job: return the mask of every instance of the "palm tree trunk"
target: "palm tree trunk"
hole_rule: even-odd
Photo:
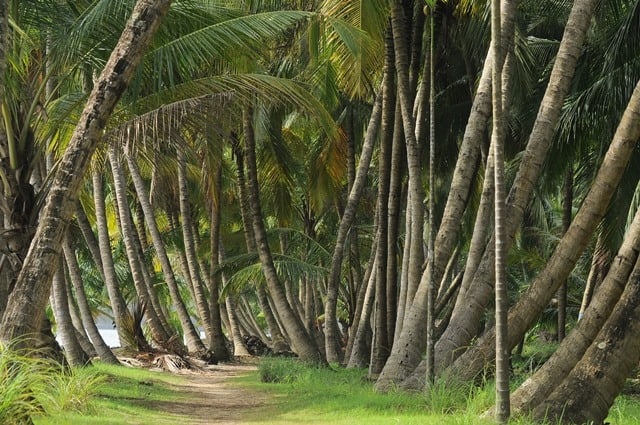
[[[108,364],[121,364],[104,341],[94,321],[91,311],[84,289],[81,272],[75,253],[68,238],[65,238],[63,245],[63,252],[71,283],[74,289],[83,324],[94,346],[101,361]]]
[[[243,114],[243,124],[247,164],[248,192],[251,208],[252,225],[254,232],[258,252],[268,288],[280,317],[293,346],[299,356],[303,360],[318,363],[325,363],[324,357],[319,351],[315,342],[306,331],[300,318],[293,310],[288,302],[275,268],[264,225],[259,195],[255,146],[255,140],[253,130],[253,112],[251,108],[246,108]]]
[[[562,206],[563,212],[562,219],[563,233],[566,233],[570,226],[572,217],[573,191],[573,166],[571,163],[566,173],[565,180],[563,186],[563,195]],[[568,290],[567,292],[568,281],[565,281],[558,291],[557,294],[558,303],[557,308],[557,340],[560,344],[566,335],[566,324],[567,304]]]
[[[592,186],[570,227],[560,241],[546,265],[527,290],[509,311],[509,346],[514,347],[539,315],[574,267],[598,224],[604,215],[631,156],[640,135],[640,81],[630,100]],[[474,347],[461,356],[452,367],[451,373],[462,379],[475,377],[484,367],[486,359],[492,358],[494,353],[491,342],[493,338],[493,330],[488,330]]]
[[[143,210],[145,222],[150,233],[153,245],[172,299],[173,304],[178,316],[185,335],[187,349],[191,352],[199,352],[206,351],[206,348],[200,339],[192,322],[184,302],[180,294],[177,282],[156,222],[152,207],[142,177],[134,160],[130,155],[125,155],[132,180],[134,184],[137,195]]]
[[[150,292],[150,288],[145,281],[143,266],[139,253],[141,248],[137,236],[137,230],[133,223],[128,201],[126,182],[122,163],[114,147],[110,147],[108,152],[114,184],[114,189],[116,197],[121,234],[127,255],[135,289],[139,300],[144,309],[151,332],[152,338],[161,346],[171,351],[180,354],[185,352],[184,347],[176,336],[171,334],[161,319],[160,314],[157,310],[157,299],[155,303]]]
[[[521,223],[524,211],[542,169],[542,164],[552,140],[554,129],[558,119],[564,98],[569,89],[576,64],[582,50],[583,43],[595,4],[594,0],[581,0],[574,3],[556,59],[545,95],[542,102],[516,177],[507,200],[507,220],[505,233],[508,238],[507,249],[511,246],[515,234]],[[492,297],[494,275],[492,266],[494,259],[492,250],[487,250],[470,286],[471,290],[464,292],[464,299],[458,300],[451,322],[440,339],[436,348],[441,370],[446,367],[470,345],[471,338],[477,334],[480,318]],[[467,363],[464,367],[466,373],[477,373],[480,369],[472,367],[466,368]],[[493,358],[493,355],[484,359]]]
[[[601,424],[607,416],[614,399],[618,396],[631,372],[638,364],[640,348],[640,262],[637,262],[620,300],[616,305],[614,310],[582,358],[559,386],[555,387],[551,394],[533,410],[533,417],[539,420],[576,424],[590,423]]]
[[[327,360],[331,362],[341,362],[341,356],[338,338],[337,309],[337,303],[344,248],[348,233],[355,218],[358,203],[363,192],[369,167],[374,145],[376,139],[381,118],[382,106],[382,95],[378,94],[376,98],[369,122],[354,183],[348,197],[347,204],[340,222],[333,253],[327,286],[327,295],[325,305],[325,345]]]
[[[374,309],[375,289],[376,276],[377,272],[377,268],[373,268],[366,285],[362,286],[367,290],[365,291],[361,310],[352,346],[353,347],[347,365],[348,368],[364,368],[369,362],[368,340],[371,332],[370,317]],[[374,267],[376,261],[374,259]]]
[[[207,338],[210,339],[213,333],[211,314],[205,294],[203,281],[200,268],[196,254],[194,230],[195,226],[191,217],[191,208],[188,197],[187,172],[186,158],[182,149],[177,149],[178,183],[179,195],[180,213],[182,221],[182,230],[188,269],[192,283],[196,307]]]
[[[96,225],[98,233],[98,242],[100,250],[100,256],[103,269],[104,281],[108,294],[115,323],[121,344],[124,348],[127,340],[125,332],[126,326],[125,321],[129,313],[124,299],[120,291],[120,285],[115,271],[107,222],[103,176],[97,169],[92,172],[93,191],[96,219]]]
[[[404,316],[401,334],[395,338],[391,354],[376,384],[376,388],[383,391],[388,389],[395,383],[400,382],[410,375],[419,363],[426,347],[426,331],[424,317],[426,317],[427,290],[428,274],[433,273],[435,281],[439,281],[450,255],[458,241],[458,236],[463,214],[466,207],[470,188],[476,172],[481,142],[484,136],[488,119],[491,113],[491,72],[492,55],[490,50],[486,57],[482,75],[480,79],[463,139],[460,148],[449,193],[434,246],[434,269],[427,268],[423,274],[420,285],[409,309]],[[503,46],[511,45],[513,38],[515,1],[503,1],[502,20],[503,36]],[[436,362],[438,362],[438,347],[436,343]]]
[[[138,0],[119,40],[91,93],[57,169],[28,254],[24,262],[14,290],[11,295],[0,328],[0,340],[7,342],[38,331],[42,322],[43,313],[49,296],[60,245],[73,212],[75,200],[92,155],[102,137],[107,120],[132,79],[135,71],[170,5],[171,0]]]
[[[548,396],[553,389],[557,387],[581,358],[607,320],[623,291],[635,264],[637,269],[638,254],[640,250],[640,209],[635,215],[614,261],[593,301],[585,311],[574,330],[569,334],[547,362],[533,375],[529,378],[513,393],[511,398],[515,413],[528,413]]]
[[[209,284],[209,309],[211,313],[212,333],[209,339],[209,348],[214,354],[217,361],[225,361],[229,360],[231,355],[227,347],[226,338],[222,330],[222,319],[220,293],[220,277],[216,272],[216,268],[219,264],[220,258],[221,203],[222,166],[219,166],[216,172],[216,178],[212,190],[212,201],[210,205],[210,257]]]
[[[60,264],[53,278],[52,293],[52,305],[57,327],[57,331],[64,349],[66,359],[71,366],[83,366],[90,362],[79,343],[75,335],[75,329],[72,322],[69,308],[68,297],[64,275],[64,271]]]

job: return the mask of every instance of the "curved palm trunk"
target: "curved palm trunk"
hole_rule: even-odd
[[[57,327],[57,332],[60,337],[62,345],[65,351],[65,356],[68,362],[72,366],[83,366],[90,362],[86,354],[80,345],[75,335],[75,329],[73,325],[69,309],[68,297],[66,285],[64,278],[64,270],[59,266],[53,277],[52,294],[53,301],[52,305]]]
[[[177,282],[158,228],[153,211],[145,185],[136,163],[130,155],[125,155],[132,180],[142,208],[144,215],[145,222],[150,233],[153,245],[172,299],[173,305],[177,313],[185,335],[186,343],[187,347],[190,352],[197,352],[206,351],[206,348],[199,337],[192,322],[184,302],[180,294]]]
[[[327,286],[327,295],[325,305],[325,348],[328,362],[341,362],[341,357],[339,342],[339,335],[337,319],[337,303],[345,244],[349,230],[353,222],[359,201],[363,191],[376,137],[381,118],[382,108],[382,95],[378,94],[376,98],[368,125],[364,143],[354,183],[349,195],[342,218],[341,218],[333,253]]]
[[[524,382],[511,396],[514,412],[521,413],[527,413],[549,395],[552,390],[557,387],[581,358],[607,320],[624,289],[634,265],[638,268],[638,254],[640,250],[640,211],[638,209],[615,259],[598,292],[573,331],[569,334],[547,362],[533,375]]]
[[[282,323],[297,353],[302,360],[318,363],[325,363],[324,359],[313,339],[309,336],[300,318],[293,310],[287,299],[281,283],[276,271],[268,242],[263,220],[259,196],[255,147],[255,141],[252,121],[253,113],[251,108],[246,108],[243,114],[243,125],[247,163],[248,193],[251,206],[251,218],[258,252],[268,288],[278,312],[282,319]]]
[[[584,355],[561,384],[539,405],[533,411],[533,417],[539,420],[572,424],[603,423],[615,398],[621,391],[632,370],[637,366],[640,356],[640,263],[638,263],[628,282],[620,300],[606,323]]]
[[[369,362],[369,354],[367,341],[371,333],[370,317],[374,307],[375,284],[376,280],[377,266],[368,277],[366,285],[363,285],[363,295],[362,306],[358,320],[358,325],[356,328],[352,346],[352,350],[349,357],[347,365],[348,368],[364,368]],[[376,267],[376,261],[375,259],[372,266]]]
[[[248,252],[257,252],[257,246],[252,224],[251,217],[249,197],[245,176],[245,154],[237,142],[233,140],[233,145],[236,161],[236,174],[240,196],[240,208],[243,225],[243,231]],[[274,314],[269,302],[269,296],[266,290],[261,284],[255,286],[260,307],[264,315],[266,323],[271,335],[272,350],[275,352],[289,352],[290,348]]]
[[[121,364],[104,341],[93,319],[91,311],[84,289],[81,272],[74,251],[68,238],[65,238],[63,246],[63,252],[69,275],[70,280],[75,292],[75,297],[77,301],[83,324],[101,361],[110,364]]]
[[[204,290],[204,283],[202,278],[195,247],[194,225],[191,215],[191,208],[188,197],[187,174],[186,176],[187,168],[186,159],[184,153],[181,149],[177,149],[178,181],[179,195],[180,213],[182,221],[182,228],[186,259],[190,277],[192,282],[195,303],[207,338],[211,339],[213,334],[213,330],[211,318],[211,314]]]
[[[115,270],[112,254],[106,214],[105,197],[103,183],[103,176],[97,169],[92,172],[93,191],[96,219],[96,224],[98,235],[98,242],[100,250],[100,256],[103,269],[104,281],[108,294],[115,323],[122,346],[126,343],[127,339],[124,333],[126,328],[125,321],[129,314],[125,301],[119,289],[120,285]]]
[[[28,253],[11,296],[0,327],[0,340],[7,342],[19,337],[31,334],[39,330],[49,293],[61,242],[74,209],[74,203],[89,162],[101,137],[107,121],[121,96],[129,84],[156,30],[171,4],[171,0],[138,0],[119,40],[91,93],[74,132],[53,178],[50,190]]]
[[[516,177],[507,200],[507,219],[505,232],[507,239],[507,250],[512,243],[514,236],[522,221],[523,214],[536,182],[542,170],[543,161],[550,146],[554,131],[565,96],[569,89],[572,78],[595,5],[595,0],[581,0],[575,2],[571,11],[554,65],[546,92],[542,102]],[[463,348],[469,346],[472,338],[477,334],[480,318],[492,297],[494,276],[493,267],[494,256],[492,250],[487,250],[468,291],[457,302],[450,324],[440,339],[436,349],[440,369],[445,368],[464,352]],[[463,368],[470,373],[480,371],[475,367]]]
[[[215,180],[212,191],[212,201],[210,207],[210,251],[209,288],[209,308],[211,313],[212,329],[212,333],[209,339],[209,349],[214,353],[215,357],[218,361],[225,361],[229,360],[231,356],[226,343],[227,340],[222,330],[222,318],[220,294],[220,276],[215,272],[220,260],[220,240],[221,218],[221,206],[220,197],[222,180],[222,166],[219,166],[217,171]]]
[[[423,274],[417,291],[409,309],[404,316],[401,333],[395,339],[391,354],[376,384],[376,389],[384,391],[388,389],[394,384],[402,381],[411,374],[419,363],[426,347],[426,331],[425,324],[428,283],[431,278],[428,274],[432,273],[436,282],[440,280],[449,258],[458,240],[459,226],[467,203],[470,187],[475,175],[477,162],[480,152],[480,146],[491,111],[491,64],[493,60],[490,48],[486,58],[482,75],[480,79],[463,139],[460,148],[448,197],[434,246],[434,265],[432,271],[428,266]],[[513,39],[514,5],[515,1],[503,1],[502,17],[503,21],[503,45],[510,45]],[[438,358],[438,347],[436,343],[436,363]]]
[[[137,230],[134,225],[127,197],[127,186],[121,161],[113,146],[108,153],[114,184],[114,189],[116,197],[121,234],[126,250],[135,289],[141,304],[143,306],[153,339],[161,346],[171,351],[179,354],[185,352],[184,347],[175,335],[171,335],[160,318],[145,280],[142,264],[139,255],[139,243],[136,236]]]
[[[623,174],[640,135],[640,82],[636,87],[590,190],[570,227],[560,241],[546,265],[527,290],[509,311],[509,347],[514,347],[539,315],[571,271],[587,245],[596,227],[603,217]],[[451,371],[460,377],[474,378],[483,369],[486,359],[492,358],[493,351],[490,341],[494,330],[489,330],[478,342],[475,346],[457,360]]]

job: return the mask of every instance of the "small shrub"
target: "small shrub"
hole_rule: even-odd
[[[37,415],[47,415],[63,411],[80,411],[86,406],[88,398],[94,394],[101,379],[93,372],[89,370],[76,370],[64,368],[54,361],[36,356],[31,352],[24,350],[15,350],[9,346],[0,344],[0,424],[13,425],[31,423],[31,418]]]

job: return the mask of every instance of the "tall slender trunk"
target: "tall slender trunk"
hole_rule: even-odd
[[[256,240],[257,249],[268,288],[278,312],[282,318],[282,322],[299,357],[303,360],[318,363],[325,363],[324,359],[313,339],[308,334],[300,318],[293,310],[288,302],[275,268],[264,225],[259,195],[259,187],[257,175],[256,150],[253,128],[253,112],[251,108],[246,107],[243,114],[243,123],[245,146],[247,163],[248,193],[251,206],[251,212],[252,224]]]
[[[595,179],[569,229],[561,239],[545,267],[509,312],[509,346],[514,347],[539,315],[571,271],[588,243],[597,225],[603,217],[623,174],[640,135],[640,81],[634,91]],[[482,371],[486,360],[492,358],[494,353],[491,342],[493,338],[493,330],[488,330],[475,346],[458,359],[451,369],[455,376],[472,378]]]
[[[366,179],[382,113],[382,95],[378,94],[376,98],[368,125],[364,143],[354,183],[348,197],[347,204],[340,222],[333,253],[327,286],[327,295],[325,305],[325,345],[327,360],[331,362],[341,362],[341,356],[338,338],[339,333],[337,319],[337,303],[344,250],[348,232],[355,218],[358,203],[363,192]]]
[[[102,337],[94,321],[91,311],[84,289],[81,271],[74,251],[69,238],[65,238],[63,246],[63,252],[69,275],[70,280],[75,292],[75,297],[77,301],[83,324],[94,346],[101,361],[110,364],[118,364],[120,363]]]
[[[211,314],[205,294],[205,287],[197,257],[195,246],[194,224],[192,218],[191,207],[188,196],[187,167],[186,158],[183,149],[177,149],[178,184],[179,194],[180,215],[182,220],[182,230],[187,264],[193,287],[194,299],[198,313],[208,339],[212,338],[213,332]]]
[[[135,289],[139,300],[144,309],[147,321],[151,330],[152,337],[160,346],[177,353],[184,353],[184,348],[176,335],[171,335],[169,331],[160,318],[158,311],[150,293],[150,289],[145,282],[142,260],[139,255],[140,247],[136,236],[137,230],[134,225],[127,197],[127,188],[122,163],[114,147],[110,147],[108,153],[114,184],[121,234],[125,247]]]
[[[65,357],[71,366],[82,366],[90,362],[79,343],[76,337],[69,309],[67,286],[65,282],[64,271],[61,263],[53,277],[52,294],[52,305],[57,327],[57,332],[65,351]]]
[[[154,214],[145,185],[134,159],[129,155],[125,155],[132,180],[144,214],[144,218],[151,237],[155,252],[161,267],[173,304],[178,316],[185,335],[186,343],[187,347],[190,352],[197,352],[206,351],[206,348],[200,339],[192,322],[184,302],[180,293],[173,269],[170,262],[156,222]]]
[[[113,317],[121,344],[124,348],[127,340],[126,333],[126,319],[129,313],[124,299],[120,291],[120,285],[116,273],[113,259],[107,220],[104,189],[103,174],[96,169],[92,173],[93,191],[96,219],[96,223],[101,262],[103,267],[104,282],[107,289],[110,302],[110,306],[113,313]]]
[[[138,0],[118,42],[97,81],[89,97],[53,178],[47,199],[41,214],[38,226],[2,320],[0,328],[0,340],[9,341],[38,331],[42,322],[43,314],[50,291],[52,278],[60,251],[59,247],[74,209],[73,206],[92,155],[102,137],[107,120],[132,79],[135,71],[170,5],[171,0]]]

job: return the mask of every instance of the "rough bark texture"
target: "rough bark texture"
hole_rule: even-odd
[[[569,374],[562,384],[556,387],[546,400],[534,409],[533,414],[535,419],[570,424],[602,424],[615,398],[621,391],[627,378],[640,359],[640,270],[636,267],[620,300],[606,323],[582,358]]]
[[[512,244],[514,236],[522,221],[523,215],[536,182],[542,171],[542,165],[550,146],[555,128],[565,96],[569,89],[577,61],[582,51],[583,42],[590,23],[590,19],[595,5],[595,0],[581,0],[574,3],[554,65],[545,95],[543,99],[516,177],[507,200],[507,215],[506,234],[509,239],[508,246]],[[477,333],[481,317],[493,294],[493,252],[488,249],[469,289],[459,297],[450,325],[438,342],[437,351],[438,363],[442,369],[448,366],[464,352],[464,347],[469,347],[471,340]],[[464,365],[465,372],[477,373],[478,369],[468,368]]]
[[[51,288],[51,281],[61,249],[61,242],[74,209],[73,205],[91,157],[101,137],[107,121],[118,101],[129,84],[135,71],[170,5],[171,0],[139,0],[136,5],[122,35],[97,81],[92,91],[54,177],[35,235],[11,296],[0,327],[0,340],[8,341],[37,332]]]
[[[603,217],[620,181],[640,135],[640,84],[638,84],[627,107],[601,166],[589,192],[569,228],[558,244],[547,264],[509,312],[509,344],[511,348],[515,347],[524,334],[539,315],[572,270],[586,246],[596,227]],[[450,372],[463,379],[471,379],[482,371],[487,359],[493,358],[494,348],[491,342],[494,334],[493,329],[484,334],[477,344],[457,360]]]

